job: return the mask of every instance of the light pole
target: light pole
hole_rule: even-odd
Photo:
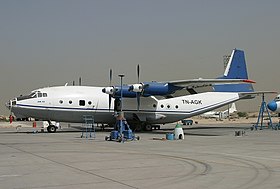
[[[119,74],[118,76],[120,77],[121,85],[121,94],[120,98],[121,100],[121,105],[120,110],[122,113],[123,104],[122,100],[123,96],[123,88],[122,90],[123,86],[123,80],[124,74]]]

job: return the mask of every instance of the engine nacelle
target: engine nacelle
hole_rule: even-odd
[[[267,106],[268,109],[274,112],[276,112],[280,113],[280,101],[272,101],[268,103]]]
[[[102,92],[108,94],[113,96],[111,97],[117,98],[121,97],[121,91],[122,91],[122,96],[125,97],[132,98],[136,97],[136,93],[134,91],[130,91],[129,88],[129,86],[123,86],[122,90],[121,89],[121,87],[117,86],[113,86],[111,87],[106,87],[102,89]]]
[[[144,82],[146,83],[142,83],[130,85],[128,91],[137,93],[141,93],[142,96],[161,95],[164,95],[172,93],[174,91],[170,91],[170,88],[168,84],[166,83],[148,82]]]
[[[267,104],[267,108],[272,111],[275,112],[280,113],[280,95],[278,95],[275,99]]]
[[[138,84],[134,84],[129,87],[129,91],[131,91],[139,93],[143,92],[144,87],[142,83]]]
[[[143,83],[130,85],[128,91],[128,92],[141,93],[141,96],[147,97],[153,95],[162,95],[162,96],[174,93],[176,90],[181,89],[182,89],[182,87],[178,87],[171,84],[166,83],[150,82],[145,82]],[[131,95],[130,93],[129,95]]]
[[[162,96],[174,93],[176,90],[181,89],[182,89],[182,87],[178,87],[167,83],[149,82],[144,82],[144,83],[129,85],[123,85],[122,90],[122,96],[125,97],[129,98],[133,98],[137,97],[137,93],[141,93],[141,96],[146,97],[153,95],[162,95]],[[107,87],[102,89],[102,92],[113,96],[114,97],[120,97],[121,95],[121,87],[119,86],[116,86],[112,87]]]
[[[115,87],[106,87],[102,89],[102,92],[108,94],[113,95],[116,91]]]

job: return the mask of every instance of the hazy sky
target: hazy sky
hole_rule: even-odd
[[[28,93],[34,89],[46,86],[63,85],[67,82],[71,84],[81,76],[85,85],[91,85],[104,86],[108,84],[109,69],[112,68],[116,75],[121,73],[125,74],[124,82],[131,83],[136,82],[136,65],[141,64],[141,81],[148,81],[154,80],[161,81],[198,78],[214,78],[223,74],[223,55],[230,54],[233,48],[245,49],[249,77],[257,82],[255,90],[273,90],[280,92],[279,78],[280,66],[279,58],[280,50],[280,0],[234,0],[168,0],[72,0],[0,0],[0,98],[0,114],[9,114],[4,106],[5,102],[18,95]],[[239,110],[257,109],[260,99],[237,104]],[[119,78],[115,76],[115,84],[119,84]]]

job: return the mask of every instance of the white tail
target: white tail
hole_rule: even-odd
[[[237,111],[235,103],[232,103],[232,105],[229,109],[229,112],[230,114],[236,112]]]

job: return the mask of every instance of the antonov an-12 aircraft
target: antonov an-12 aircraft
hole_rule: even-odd
[[[151,130],[151,124],[162,124],[175,122],[187,118],[207,112],[242,99],[252,98],[256,95],[251,84],[255,82],[248,80],[247,71],[244,52],[241,50],[233,49],[229,62],[225,70],[224,75],[216,79],[199,79],[183,80],[164,82],[145,82],[122,86],[123,105],[122,109],[126,119],[130,126],[137,129],[142,128],[147,130]],[[121,89],[120,86],[99,87],[89,86],[58,86],[37,89],[33,91],[28,95],[20,96],[11,100],[6,105],[14,114],[26,117],[30,117],[49,122],[48,132],[56,132],[56,128],[51,121],[62,122],[84,122],[83,117],[86,115],[93,115],[95,123],[99,123],[113,125],[116,121],[113,115],[115,111],[119,109]],[[139,77],[139,66],[138,68],[138,79]]]

